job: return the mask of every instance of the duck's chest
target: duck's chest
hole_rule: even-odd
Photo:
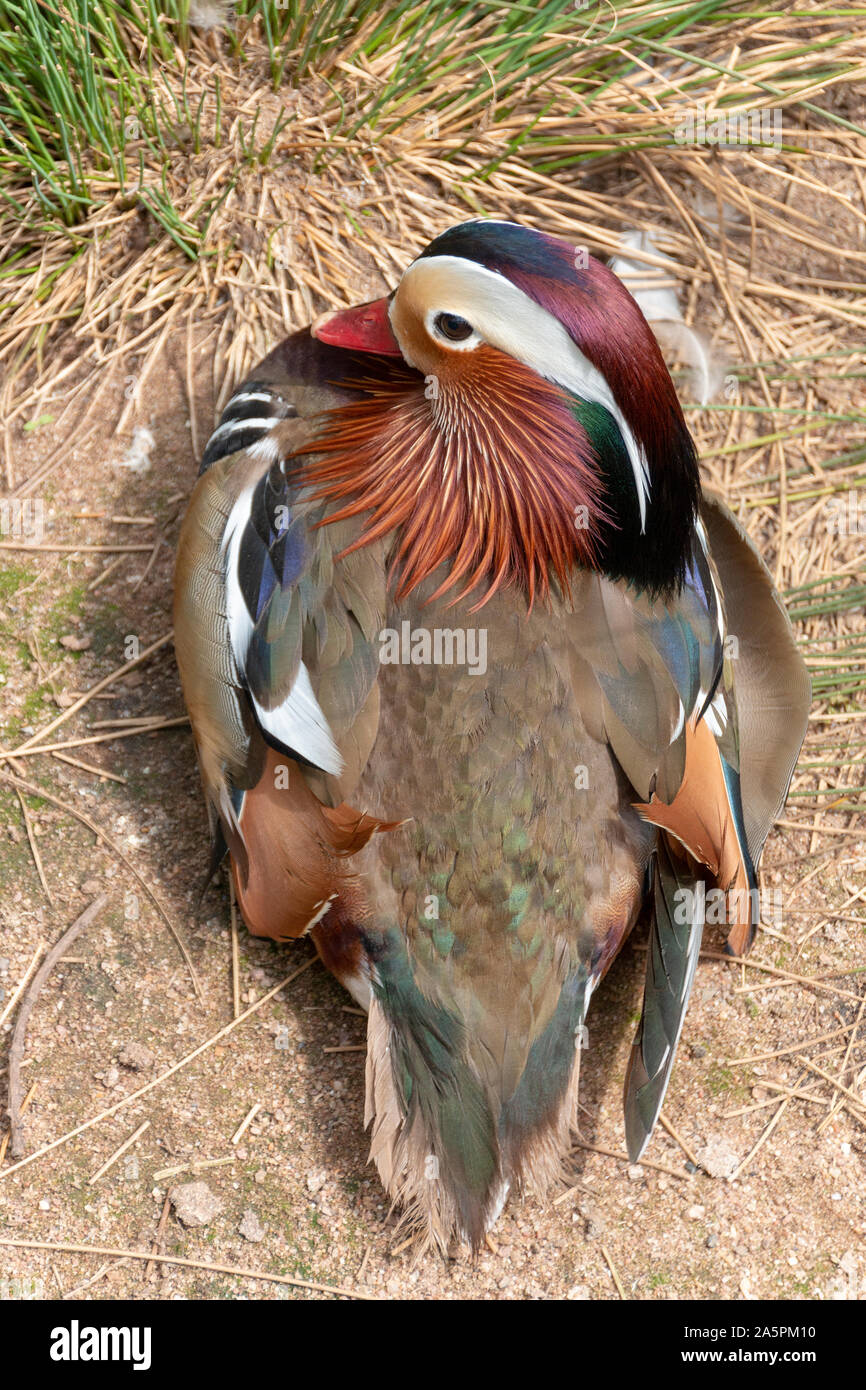
[[[425,590],[390,609],[379,639],[381,712],[378,736],[359,790],[359,804],[390,819],[405,817],[408,824],[369,847],[379,888],[403,922],[424,921],[448,944],[450,916],[477,917],[490,927],[533,934],[540,924],[565,926],[585,921],[590,908],[627,896],[631,913],[652,836],[630,809],[630,792],[605,743],[590,731],[574,674],[580,646],[580,614],[538,606],[529,615],[506,590],[474,614],[465,605],[425,604]]]

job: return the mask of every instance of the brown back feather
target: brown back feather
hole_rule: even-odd
[[[246,793],[240,817],[240,828],[249,866],[244,878],[233,855],[232,868],[235,890],[243,917],[252,934],[284,939],[304,935],[318,915],[341,893],[353,895],[358,881],[347,860],[377,832],[390,829],[395,825],[357,811],[344,803],[334,809],[324,806],[310,789],[299,764],[268,746],[262,775],[254,788]]]

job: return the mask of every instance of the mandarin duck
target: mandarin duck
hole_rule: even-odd
[[[282,941],[310,934],[323,961],[368,1013],[366,1120],[383,1185],[430,1241],[482,1243],[512,1188],[543,1192],[561,1177],[576,1115],[578,1066],[589,1000],[645,908],[650,931],[642,1012],[624,1082],[625,1136],[632,1161],[643,1153],[661,1108],[698,960],[707,884],[726,896],[729,953],[746,952],[757,925],[756,871],[764,840],[783,802],[805,731],[810,683],[765,564],[733,516],[701,488],[696,452],[660,349],[634,299],[606,265],[552,236],[512,223],[476,219],[443,232],[415,259],[387,298],[326,316],[278,345],[233,394],[207,447],[179,540],[174,641],[213,833],[212,869],[227,851],[239,906],[250,932]]]

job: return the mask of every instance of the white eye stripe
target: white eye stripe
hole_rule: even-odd
[[[545,378],[585,400],[602,405],[615,418],[631,463],[641,520],[641,532],[645,532],[650,489],[649,469],[645,453],[632,433],[606,379],[578,347],[559,320],[503,275],[460,256],[419,257],[405,272],[391,307],[391,321],[406,360],[414,366],[410,347],[401,340],[399,325],[401,300],[414,304],[433,340],[454,350],[470,350],[483,341],[506,352]],[[473,325],[474,337],[455,343],[436,333],[432,320],[442,312],[455,312]],[[445,295],[460,308],[442,308]]]

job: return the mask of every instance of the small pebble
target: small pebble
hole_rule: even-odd
[[[223,1203],[202,1180],[176,1186],[169,1191],[169,1199],[179,1220],[187,1227],[198,1227],[207,1225],[222,1211]]]
[[[253,1243],[259,1243],[264,1239],[265,1230],[254,1211],[248,1208],[244,1213],[239,1226],[239,1233],[246,1240]]]
[[[697,1153],[697,1157],[701,1166],[709,1176],[716,1178],[727,1178],[732,1176],[739,1166],[739,1156],[731,1147],[727,1139],[719,1135],[711,1135],[705,1145]]]
[[[140,1071],[148,1069],[153,1066],[155,1060],[154,1056],[147,1047],[135,1041],[126,1044],[117,1059],[121,1065],[135,1071]]]

